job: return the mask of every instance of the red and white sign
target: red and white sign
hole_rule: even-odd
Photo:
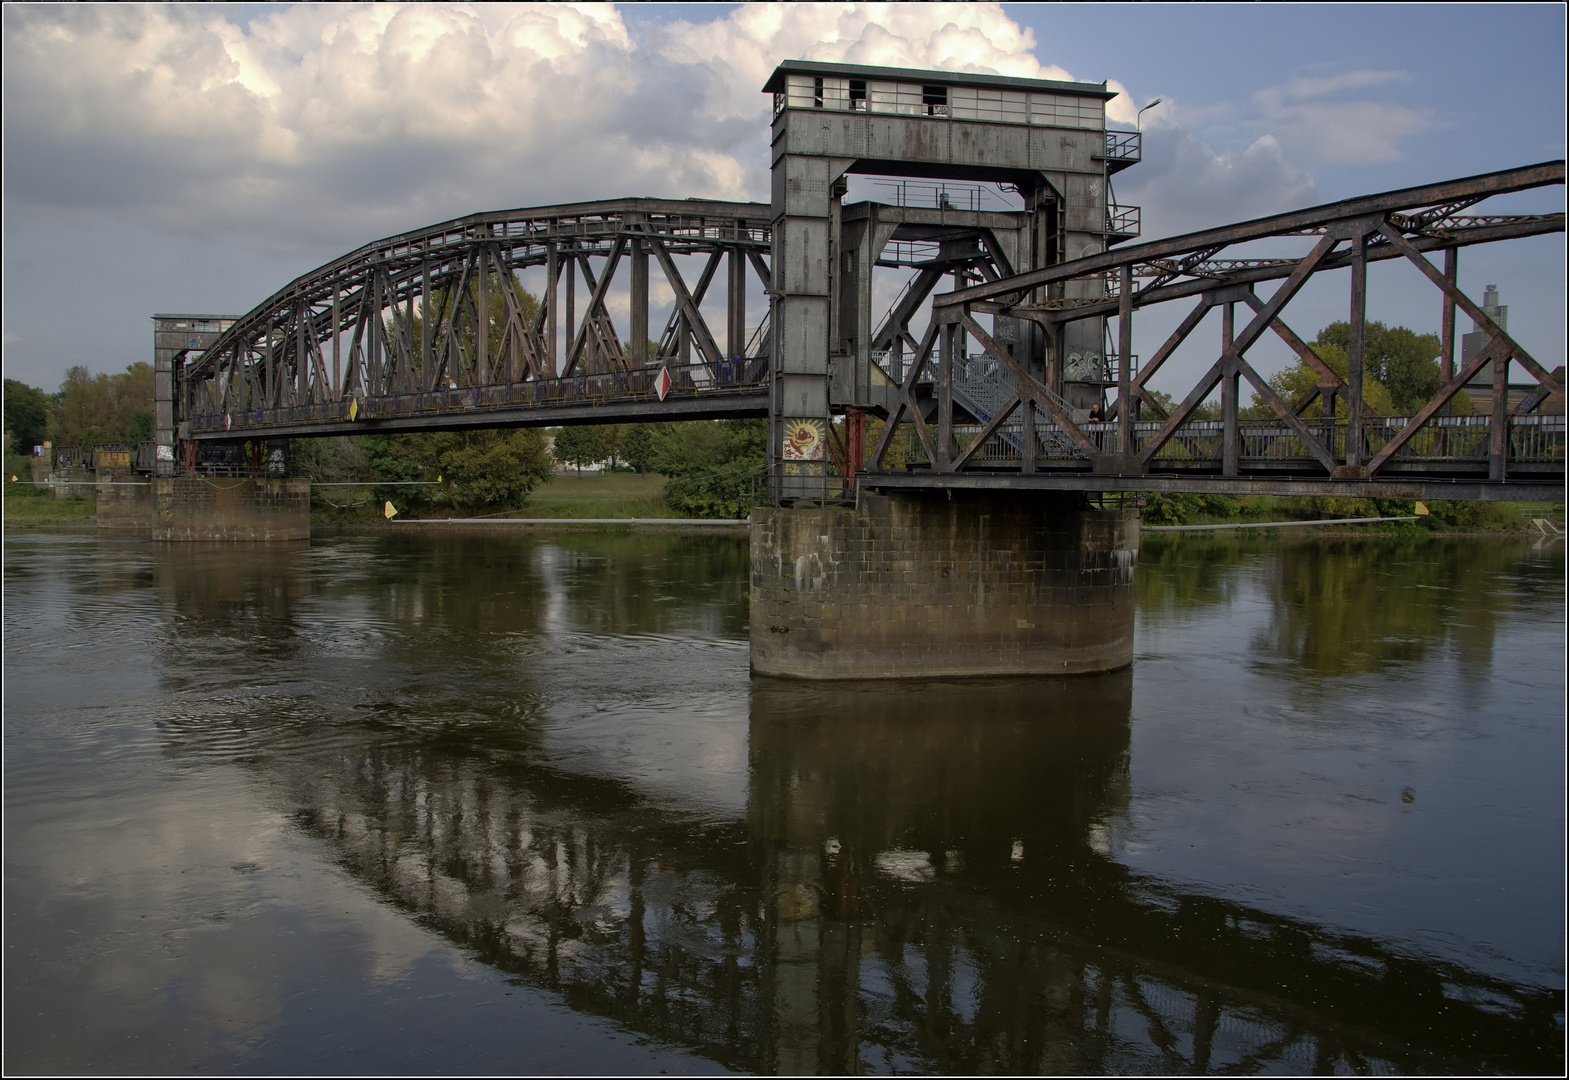
[[[668,368],[662,366],[654,381],[654,388],[659,400],[663,401],[671,387],[672,381]]]
[[[230,430],[232,427],[232,415],[226,412],[224,419],[225,430]]]

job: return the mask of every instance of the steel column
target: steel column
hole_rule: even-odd
[[[631,346],[630,361],[633,368],[641,368],[648,365],[648,334],[649,312],[648,275],[649,269],[648,254],[642,239],[635,237],[631,241],[631,271],[630,320]]]
[[[1240,471],[1240,442],[1238,396],[1240,375],[1237,364],[1233,361],[1227,363],[1221,380],[1223,437],[1222,456],[1222,475],[1235,477]],[[1223,353],[1229,360],[1234,348],[1234,303],[1227,303],[1222,306],[1223,328]]]
[[[1366,293],[1367,267],[1365,234],[1359,226],[1352,235],[1352,278],[1348,356],[1347,425],[1345,460],[1347,467],[1360,468],[1362,461],[1362,419],[1363,373],[1365,354]]]
[[[1134,454],[1133,427],[1134,410],[1130,403],[1132,340],[1133,281],[1131,265],[1124,265],[1121,269],[1119,284],[1118,334],[1119,338],[1117,416],[1117,454],[1126,456]],[[1231,306],[1227,305],[1228,319]]]

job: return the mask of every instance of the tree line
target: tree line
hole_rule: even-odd
[[[91,446],[113,443],[135,444],[152,438],[154,429],[152,364],[136,361],[122,372],[93,374],[85,366],[71,366],[57,391],[51,393],[10,378],[4,379],[4,425],[8,454],[31,455],[33,447],[49,441],[58,446]]]
[[[1440,339],[1435,333],[1419,333],[1403,326],[1390,327],[1373,320],[1364,325],[1363,402],[1378,415],[1412,415],[1437,393],[1441,384],[1439,361]],[[1320,359],[1344,381],[1349,379],[1350,324],[1344,320],[1327,324],[1317,335],[1311,346]],[[1270,388],[1287,404],[1294,404],[1317,386],[1320,376],[1317,370],[1300,359],[1267,379]],[[1277,414],[1255,390],[1250,403],[1239,411],[1243,418],[1272,419]],[[1189,415],[1192,420],[1220,420],[1222,411],[1217,398],[1204,402]],[[1450,400],[1450,413],[1467,416],[1475,411],[1469,395],[1461,393]],[[1154,391],[1154,397],[1170,412],[1179,403],[1169,394]],[[1344,395],[1336,395],[1336,416],[1343,418],[1348,414]]]
[[[617,468],[665,476],[664,504],[676,515],[703,518],[743,517],[749,510],[754,479],[764,472],[766,423],[759,419],[567,427],[555,429],[482,430],[425,434],[347,436],[294,440],[291,470],[321,483],[363,483],[373,488],[369,499],[377,505],[389,500],[404,512],[448,511],[458,517],[521,510],[531,493],[552,479],[557,465],[576,469],[614,461]]]

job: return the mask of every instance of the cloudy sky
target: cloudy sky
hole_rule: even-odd
[[[1146,238],[1370,192],[1561,158],[1565,153],[1565,11],[1561,5],[546,5],[6,5],[3,11],[4,374],[52,389],[71,364],[109,371],[151,356],[151,312],[243,313],[290,279],[372,239],[476,211],[625,195],[767,199],[767,100],[758,88],[781,59],[801,58],[1110,82],[1112,120],[1130,122],[1147,102],[1145,162],[1117,178],[1119,201],[1143,205]],[[1501,284],[1513,333],[1551,367],[1564,361],[1564,242],[1558,235],[1461,255],[1462,284],[1479,296],[1484,283]],[[1373,273],[1370,316],[1436,330],[1438,299],[1410,275]],[[1301,333],[1344,315],[1344,287],[1320,289],[1287,309]],[[1499,210],[1563,210],[1562,187],[1499,203]],[[1153,316],[1137,327],[1136,346],[1148,355],[1167,319]]]

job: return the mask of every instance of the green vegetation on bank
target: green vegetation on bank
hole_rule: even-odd
[[[488,516],[540,518],[648,518],[680,516],[665,506],[663,477],[621,472],[607,474],[559,475],[533,493],[522,507]],[[346,524],[382,521],[384,501],[375,496],[389,495],[401,518],[414,516],[403,511],[409,501],[404,495],[418,489],[376,488],[367,486],[312,490],[312,512],[318,521]],[[430,512],[419,515],[425,517],[447,517],[445,513]]]
[[[1153,526],[1308,521],[1331,519],[1417,516],[1415,521],[1394,521],[1347,527],[1380,531],[1447,532],[1498,534],[1521,532],[1528,528],[1530,516],[1562,519],[1563,506],[1542,506],[1533,514],[1522,513],[1537,504],[1433,500],[1423,503],[1428,513],[1420,516],[1415,500],[1180,494],[1151,494],[1143,497],[1141,523]]]
[[[19,459],[7,454],[6,463],[7,469],[3,491],[3,519],[5,528],[83,524],[95,514],[96,504],[94,499],[57,499],[52,490],[27,483],[27,474],[11,467]],[[11,475],[19,476],[19,482],[11,482]]]

